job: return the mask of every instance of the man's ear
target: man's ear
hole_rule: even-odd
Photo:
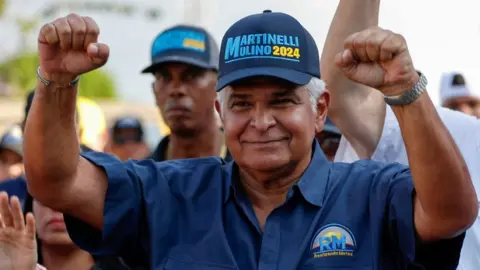
[[[329,103],[330,103],[330,93],[326,89],[320,96],[317,100],[317,113],[315,121],[315,130],[316,134],[322,132],[327,115]]]
[[[215,109],[220,118],[220,119],[223,123],[223,119],[221,110],[221,106],[218,100],[215,100]]]

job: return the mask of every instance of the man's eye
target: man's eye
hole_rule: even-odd
[[[234,102],[232,105],[232,107],[243,108],[248,107],[250,104],[247,102]]]
[[[170,78],[169,77],[168,75],[164,76],[166,75],[157,75],[155,79],[155,82],[158,83],[163,83],[168,82]]]
[[[185,82],[189,82],[194,80],[202,76],[204,73],[200,71],[193,70],[193,71],[186,72],[186,73],[183,77],[183,78]]]
[[[187,82],[194,80],[197,76],[195,75],[197,74],[193,74],[191,73],[184,76],[184,81]]]
[[[291,99],[277,99],[279,100],[275,100],[271,103],[276,104],[280,104],[278,105],[285,104],[290,104],[295,102]]]

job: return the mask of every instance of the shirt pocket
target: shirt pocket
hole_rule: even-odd
[[[237,270],[238,268],[233,266],[223,265],[214,263],[202,262],[183,261],[175,259],[169,258],[163,268],[165,270]]]

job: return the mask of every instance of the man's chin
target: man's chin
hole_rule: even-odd
[[[73,245],[73,242],[69,236],[67,232],[62,233],[58,232],[51,235],[47,238],[45,242],[50,245],[67,246]]]
[[[173,125],[171,125],[170,128],[171,134],[173,134],[180,137],[189,137],[194,136],[195,132],[196,134],[196,130],[193,126],[189,125],[175,124]]]
[[[264,156],[263,158],[259,157],[248,159],[244,162],[238,164],[241,166],[246,166],[249,170],[253,170],[261,172],[274,172],[280,170],[284,168],[288,165],[289,161],[281,158],[277,156],[271,157]]]

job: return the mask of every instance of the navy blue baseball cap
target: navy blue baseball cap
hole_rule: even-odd
[[[341,134],[340,130],[336,126],[331,120],[328,116],[325,121],[323,131],[326,132],[331,133],[337,135],[341,135]]]
[[[152,73],[158,65],[168,62],[176,62],[189,64],[203,68],[217,70],[218,68],[218,46],[211,35],[204,28],[184,25],[178,25],[161,32],[154,40],[151,49],[151,65],[144,69],[141,73]]]
[[[122,116],[115,121],[112,127],[113,130],[116,131],[120,129],[136,129],[142,132],[143,134],[143,129],[141,120],[138,117],[134,116]]]
[[[217,87],[217,92],[236,81],[251,77],[262,76],[271,76],[286,80],[298,85],[306,85],[312,77],[320,78],[320,68],[318,48],[313,38],[307,30],[293,17],[283,13],[267,10],[262,13],[249,16],[238,21],[229,28],[223,38],[220,51],[219,76]]]

